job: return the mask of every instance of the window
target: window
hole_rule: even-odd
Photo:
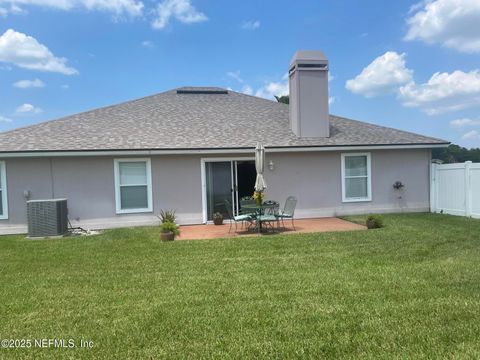
[[[8,219],[8,213],[7,192],[6,169],[5,163],[4,161],[0,161],[0,219]]]
[[[370,153],[353,153],[351,154],[342,154],[341,160],[342,164],[342,198],[343,202],[371,201],[371,166]]]
[[[117,159],[114,161],[115,181],[115,189],[116,213],[129,213],[152,212],[152,199],[151,176],[151,166],[150,159]]]

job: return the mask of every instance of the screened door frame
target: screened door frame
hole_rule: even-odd
[[[201,158],[201,175],[202,197],[202,209],[203,223],[211,223],[213,222],[208,220],[207,190],[206,167],[206,162],[230,162],[231,176],[231,184],[233,187],[231,203],[232,203],[232,213],[238,213],[238,202],[234,200],[238,197],[238,180],[237,161],[255,161],[254,155],[249,157],[227,157],[205,158]]]

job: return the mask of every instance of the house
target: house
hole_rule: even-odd
[[[0,233],[26,232],[26,199],[68,198],[69,219],[75,224],[90,228],[101,228],[153,224],[160,209],[175,209],[180,223],[195,224],[208,222],[225,198],[231,200],[234,211],[239,211],[238,199],[252,193],[255,179],[254,148],[259,141],[266,146],[266,162],[267,198],[283,201],[291,194],[298,198],[296,216],[300,218],[374,212],[429,211],[429,173],[432,148],[448,146],[447,141],[330,115],[328,103],[328,62],[321,51],[298,51],[289,66],[290,106],[220,88],[204,87],[183,87],[158,94],[6,132],[0,134]],[[398,180],[405,186],[400,189],[392,187]]]

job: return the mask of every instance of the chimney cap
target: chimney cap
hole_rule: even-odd
[[[318,63],[327,64],[328,62],[327,58],[326,57],[322,51],[318,50],[298,50],[294,55],[291,61],[291,65],[293,65],[297,63]]]

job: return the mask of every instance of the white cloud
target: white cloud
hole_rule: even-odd
[[[246,85],[242,87],[241,92],[248,95],[253,95],[253,88],[251,87],[252,86]]]
[[[240,90],[234,90],[233,88],[229,87],[227,87],[227,90],[232,91],[234,91],[242,93],[248,95],[253,95],[253,89],[252,87],[248,85],[244,85]]]
[[[467,118],[462,118],[464,119],[457,119],[450,121],[450,125],[455,128],[459,128],[471,126],[480,126],[480,119],[476,120]]]
[[[62,86],[61,84],[61,88],[66,90],[70,88],[71,87],[67,84],[63,84]]]
[[[190,0],[164,0],[158,4],[155,11],[156,17],[151,24],[154,29],[162,29],[166,27],[172,17],[183,23],[189,24],[203,22],[208,20],[208,18],[204,13],[197,11],[193,5],[192,5]]]
[[[416,5],[411,8],[412,16],[407,19],[408,30],[404,40],[420,40],[430,44],[439,43],[446,47],[469,53],[480,52],[480,1],[476,0],[437,0],[433,1],[425,1]]]
[[[37,114],[42,112],[44,111],[40,108],[39,108],[27,103],[25,103],[17,108],[16,111],[17,114]]]
[[[13,86],[21,89],[34,88],[41,88],[45,87],[45,83],[39,79],[37,78],[33,80],[21,80],[14,83]]]
[[[362,70],[362,72],[353,79],[348,80],[345,87],[352,92],[367,97],[372,97],[387,93],[395,92],[399,86],[403,85],[411,81],[413,71],[405,67],[405,54],[399,54],[393,51],[389,51],[375,59],[375,60]]]
[[[18,13],[24,11],[20,8],[23,6],[35,6],[58,9],[60,10],[69,11],[78,8],[82,8],[91,11],[102,11],[111,13],[117,16],[125,15],[134,16],[140,16],[143,11],[144,5],[141,1],[131,0],[0,0],[0,5],[10,5],[10,12],[7,8],[7,12],[14,13]]]
[[[12,29],[8,29],[0,38],[0,62],[10,63],[22,68],[33,70],[61,73],[67,75],[78,74],[77,70],[66,65],[67,59],[54,56],[52,52],[44,45],[40,43],[34,38],[23,33],[17,32]]]
[[[425,112],[430,115],[459,110],[480,105],[480,70],[475,70],[467,73],[459,70],[450,73],[436,73],[424,84],[417,84],[412,82],[404,86],[399,89],[399,98],[405,106],[412,107],[419,107]]]
[[[270,82],[266,84],[262,87],[257,90],[255,94],[255,96],[264,98],[272,100],[276,96],[282,96],[289,95],[289,88],[288,81],[283,81],[279,82]]]
[[[246,30],[255,30],[259,28],[261,24],[259,20],[248,20],[250,21],[246,21],[242,24],[242,28]]]
[[[288,73],[285,73],[282,77],[281,81],[274,81],[266,83],[265,85],[261,87],[255,92],[255,96],[264,98],[272,100],[275,99],[275,96],[284,96],[289,95]]]
[[[239,83],[243,83],[244,81],[241,77],[240,72],[238,69],[237,71],[233,71],[227,72],[227,76],[239,82]]]
[[[277,81],[269,82],[260,88],[255,92],[255,96],[256,96],[272,100],[274,100],[276,96],[285,96],[289,95],[289,77],[287,72],[282,77],[282,81]],[[336,100],[336,97],[330,96],[328,101],[331,106]],[[334,76],[329,73],[328,76],[328,82],[333,81]]]
[[[6,18],[9,14],[18,15],[26,14],[27,12],[18,6],[13,3],[12,3],[7,7],[4,6],[10,1],[0,0],[0,5],[5,5],[1,7],[0,8],[0,17]]]
[[[155,46],[153,42],[148,40],[144,40],[146,41],[142,41],[141,45],[146,48],[154,48]]]
[[[9,123],[13,121],[11,119],[0,115],[0,123]]]
[[[480,139],[480,134],[479,132],[475,130],[472,130],[466,133],[462,136],[462,139],[467,140],[475,140]]]
[[[355,78],[347,81],[346,88],[354,93],[361,94],[367,97],[371,97],[386,93],[397,92],[399,101],[406,107],[417,107],[429,115],[433,115],[480,106],[480,70],[474,70],[467,73],[459,70],[449,73],[434,73],[426,83],[416,84],[412,77],[413,71],[407,68],[405,64],[405,54],[400,55],[395,52],[388,52],[377,58],[370,64]]]

